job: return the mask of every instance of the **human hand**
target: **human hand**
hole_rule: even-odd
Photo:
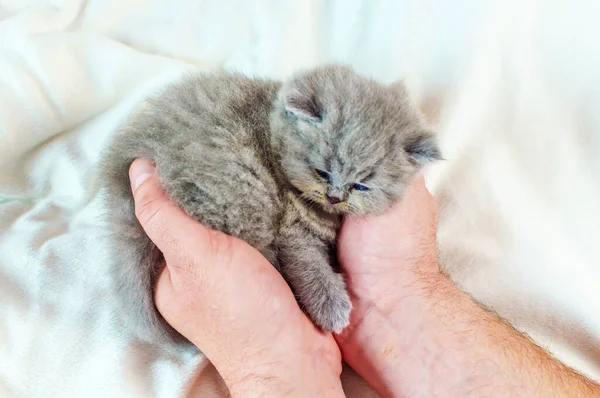
[[[346,218],[338,238],[338,257],[343,266],[355,298],[360,298],[360,303],[382,305],[386,302],[396,301],[399,295],[409,294],[412,290],[421,288],[436,280],[440,275],[437,259],[436,235],[437,227],[437,217],[435,200],[426,188],[423,176],[419,176],[408,186],[403,199],[382,215],[374,217]],[[360,310],[355,310],[353,315],[355,319],[361,316]]]
[[[338,258],[345,271],[353,303],[350,326],[336,337],[345,360],[381,394],[395,395],[390,386],[398,383],[411,384],[399,377],[399,370],[393,360],[398,356],[406,353],[401,344],[397,344],[396,338],[401,338],[402,334],[397,330],[408,318],[410,324],[414,323],[411,317],[421,318],[427,304],[423,294],[448,281],[440,272],[437,261],[436,232],[437,217],[435,201],[425,186],[424,178],[420,176],[408,187],[403,199],[385,213],[376,217],[346,218],[339,235],[338,244]]]
[[[434,199],[426,189],[423,178],[419,177],[408,188],[404,199],[382,216],[346,220],[340,233],[338,257],[346,272],[354,307],[350,326],[336,337],[344,359],[382,396],[441,397],[491,397],[524,396],[532,397],[563,396],[600,397],[600,386],[565,366],[495,315],[488,312],[458,288],[439,270],[436,245],[436,208]]]
[[[163,253],[166,264],[158,279],[155,297],[156,306],[167,322],[199,348],[214,365],[221,375],[233,396],[343,396],[339,377],[341,370],[341,354],[331,334],[321,333],[299,308],[289,287],[272,265],[256,250],[241,240],[207,228],[187,215],[167,198],[161,187],[152,164],[146,160],[137,160],[131,166],[130,173],[137,217],[148,236]]]

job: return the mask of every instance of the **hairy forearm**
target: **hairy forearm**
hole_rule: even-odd
[[[550,356],[527,338],[478,305],[468,295],[458,290],[445,276],[440,277],[401,297],[391,297],[375,302],[358,302],[356,310],[361,318],[341,342],[341,348],[346,361],[384,396],[405,397],[569,397],[591,397],[600,395],[599,386],[568,368]]]

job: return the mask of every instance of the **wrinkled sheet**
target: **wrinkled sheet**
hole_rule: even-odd
[[[330,61],[349,62],[359,71],[385,82],[403,78],[434,129],[439,131],[446,160],[428,171],[428,184],[438,199],[440,219],[439,241],[442,263],[457,284],[569,365],[600,380],[600,243],[600,91],[598,1],[467,1],[271,0],[255,1],[213,0],[39,0],[0,1],[0,397],[221,396],[224,390],[216,371],[200,357],[175,356],[138,342],[121,327],[111,302],[102,242],[103,230],[96,176],[98,157],[117,127],[142,97],[190,69],[223,67],[251,74],[283,78],[296,69]],[[347,390],[358,396],[357,380],[348,380]]]

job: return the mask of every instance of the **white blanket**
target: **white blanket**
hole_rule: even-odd
[[[170,396],[195,392],[204,397],[219,393],[218,377],[208,368],[198,368],[202,358],[173,357],[136,341],[120,327],[109,299],[101,239],[104,226],[98,214],[97,159],[110,136],[140,98],[193,66],[209,69],[220,66],[252,74],[282,77],[299,68],[329,61],[342,61],[385,82],[403,77],[440,136],[446,159],[427,176],[440,205],[440,247],[444,266],[458,284],[569,365],[600,380],[600,242],[600,97],[598,1],[548,1],[346,0],[247,1],[221,0],[12,0],[0,2],[0,397]]]

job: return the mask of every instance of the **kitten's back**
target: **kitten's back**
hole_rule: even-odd
[[[193,75],[169,87],[158,95],[149,99],[142,108],[125,123],[109,147],[101,164],[101,180],[107,188],[106,209],[112,231],[112,247],[117,294],[124,312],[123,318],[143,340],[156,343],[180,342],[184,339],[165,323],[154,307],[153,293],[160,253],[147,237],[135,217],[127,169],[134,159],[143,157],[152,160],[156,164],[158,175],[167,194],[190,215],[201,221],[207,226],[241,238],[259,250],[277,267],[274,240],[277,218],[280,211],[279,188],[274,177],[274,158],[270,152],[269,115],[280,84],[274,82],[249,79],[240,75],[221,73],[208,75]]]

